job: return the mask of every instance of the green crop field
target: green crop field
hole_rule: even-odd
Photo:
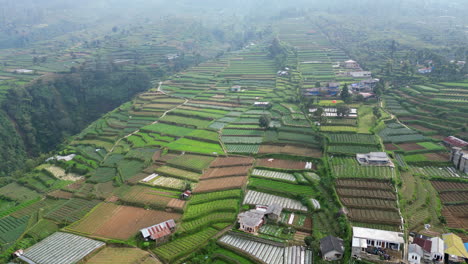
[[[266,192],[274,194],[280,194],[288,196],[288,195],[299,196],[314,196],[315,194],[314,190],[311,186],[301,185],[292,184],[283,182],[269,180],[269,179],[258,178],[252,177],[249,181],[248,187],[252,189]]]
[[[395,177],[395,172],[393,168],[387,167],[365,166],[360,165],[355,158],[339,157],[330,158],[330,163],[332,171],[335,177],[342,178],[366,178],[387,179]]]

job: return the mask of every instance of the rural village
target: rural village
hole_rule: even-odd
[[[173,263],[232,263],[297,264],[326,263],[456,264],[468,262],[468,134],[466,130],[468,103],[468,82],[417,83],[396,87],[360,65],[359,61],[331,42],[318,25],[304,18],[286,18],[273,23],[274,38],[253,41],[238,50],[228,52],[174,74],[166,80],[153,79],[151,89],[137,94],[133,99],[99,118],[40,164],[17,180],[0,188],[0,200],[14,205],[0,212],[0,247],[11,263],[46,264],[138,263],[142,264]],[[154,66],[150,56],[161,57],[170,65],[183,54],[168,41],[166,47],[148,51],[148,65]],[[46,70],[10,62],[5,76],[27,77]],[[116,42],[109,41],[113,54],[113,63],[131,69],[133,56],[122,51]],[[73,49],[77,63],[89,62],[91,55],[78,45]],[[422,67],[414,74],[429,75],[434,66]],[[434,114],[434,104],[443,110]]]

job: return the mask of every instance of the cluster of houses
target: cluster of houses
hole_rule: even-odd
[[[455,168],[464,173],[468,173],[468,142],[453,136],[449,136],[444,139],[443,142],[446,146],[450,147],[451,149],[450,161],[453,163]]]
[[[277,204],[273,204],[269,206],[265,206],[257,205],[255,209],[252,209],[248,211],[240,213],[238,216],[238,221],[240,226],[240,230],[248,233],[257,234],[262,225],[267,222],[272,222],[277,223],[281,214],[283,208]]]
[[[467,244],[463,244],[462,239],[453,233],[443,234],[442,238],[438,237],[430,237],[419,234],[411,233],[407,247],[403,233],[398,232],[358,227],[353,227],[353,232],[351,248],[351,253],[353,258],[374,261],[386,260],[393,263],[407,262],[411,264],[430,263],[436,264],[449,263],[463,263],[468,260]],[[341,259],[345,251],[344,243],[342,239],[332,236],[328,236],[320,240],[320,251],[323,260],[330,261],[335,261]]]

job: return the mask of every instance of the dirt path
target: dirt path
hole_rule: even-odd
[[[139,128],[131,133],[117,140],[113,146],[104,158],[104,159],[113,152],[115,148],[121,141],[122,140],[131,136],[141,131],[140,130]],[[186,100],[181,104],[177,105],[170,109],[166,111],[159,117],[155,121],[151,123],[151,125],[154,124],[158,123],[160,119],[167,115],[167,113],[168,113],[181,106],[186,104],[189,100],[188,99],[184,99]],[[163,82],[159,82],[159,84],[157,90],[163,94],[170,97],[172,96],[167,94],[161,89]]]

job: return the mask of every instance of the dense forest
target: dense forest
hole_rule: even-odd
[[[69,136],[77,133],[92,121],[126,101],[135,94],[150,89],[150,77],[146,72],[136,69],[129,71],[106,69],[108,70],[85,70],[74,73],[59,74],[39,79],[29,85],[10,90],[2,107],[3,111],[0,115],[0,145],[2,149],[2,163],[0,169],[0,175],[4,175],[20,167],[26,157],[26,153],[32,156],[49,151]],[[14,131],[14,123],[18,133]]]

